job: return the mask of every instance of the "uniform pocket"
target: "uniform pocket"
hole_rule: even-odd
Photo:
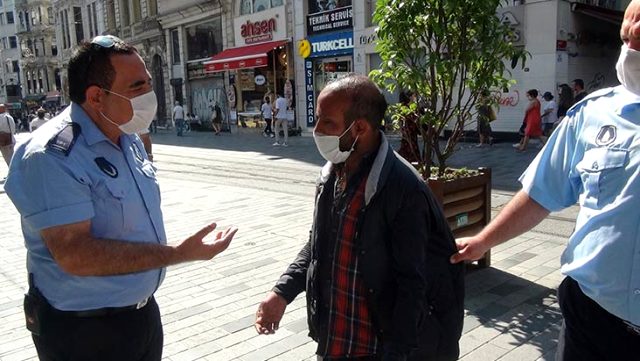
[[[600,208],[612,202],[620,192],[620,188],[624,183],[619,181],[623,175],[624,166],[627,162],[629,151],[624,149],[602,148],[594,148],[585,152],[583,159],[576,165],[579,172],[584,190],[580,197],[580,205],[594,209]]]
[[[125,208],[123,202],[129,190],[118,182],[106,180],[97,184],[93,190],[93,199],[95,210],[95,214],[92,220],[92,227],[98,237],[103,237],[107,236],[112,237],[119,236],[124,227],[126,218],[124,212]]]

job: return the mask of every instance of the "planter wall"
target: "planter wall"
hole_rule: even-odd
[[[442,206],[445,216],[456,238],[472,236],[480,232],[489,222],[491,218],[491,168],[478,168],[479,175],[452,180],[439,180],[429,179],[428,184],[436,198]],[[491,251],[489,250],[481,259],[477,261],[480,267],[486,267],[490,266],[491,260]]]

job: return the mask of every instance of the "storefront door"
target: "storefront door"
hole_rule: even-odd
[[[345,57],[334,57],[321,59],[317,59],[314,63],[314,74],[315,96],[317,97],[322,89],[329,83],[347,75],[353,71],[352,64],[352,56],[347,56]]]

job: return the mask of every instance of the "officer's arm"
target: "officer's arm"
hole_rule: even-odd
[[[183,262],[210,259],[226,249],[236,232],[237,228],[231,228],[217,234],[213,242],[203,243],[203,238],[214,230],[216,225],[212,224],[202,229],[176,246],[168,246],[157,244],[98,239],[91,236],[91,221],[87,221],[51,227],[42,230],[41,234],[45,243],[54,259],[65,272],[78,276],[100,276],[126,274],[164,267]]]

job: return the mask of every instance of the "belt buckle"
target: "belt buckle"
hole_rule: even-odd
[[[136,309],[140,309],[144,307],[148,302],[149,298],[148,297],[144,299],[136,304]]]

